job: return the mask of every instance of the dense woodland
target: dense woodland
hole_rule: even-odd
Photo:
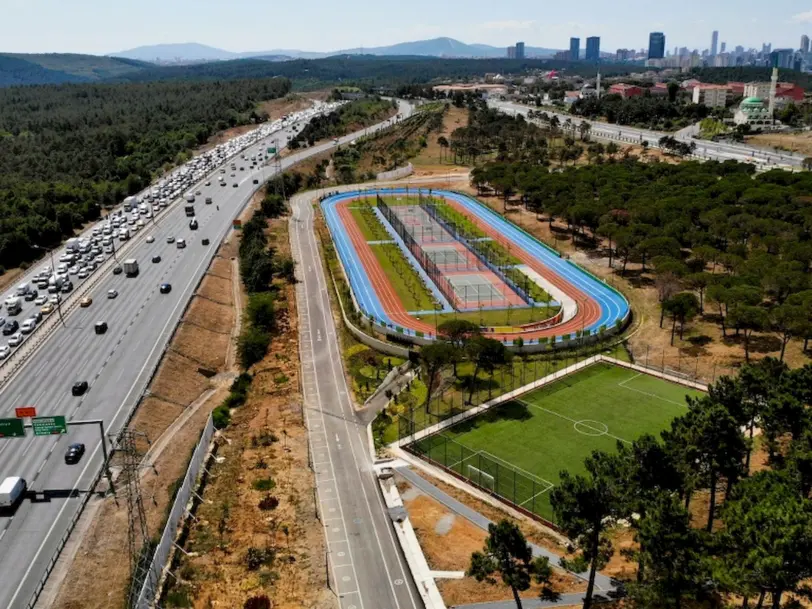
[[[304,145],[311,146],[321,140],[339,137],[358,129],[383,121],[397,109],[397,102],[385,100],[377,97],[352,101],[327,114],[315,117],[290,141],[290,148],[296,149]]]
[[[684,78],[696,78],[702,82],[722,84],[729,82],[738,82],[769,81],[772,73],[772,68],[746,66],[748,67],[706,68],[697,68]],[[792,82],[806,89],[812,88],[812,76],[808,73],[783,69],[779,71],[779,80],[783,82]]]
[[[0,89],[0,267],[10,268],[33,259],[39,254],[32,246],[52,247],[82,224],[99,216],[102,207],[116,203],[146,186],[157,172],[186,159],[190,150],[206,142],[213,133],[233,126],[261,122],[268,118],[256,111],[258,102],[282,96],[290,90],[290,82],[285,79],[191,83],[154,83],[111,85],[68,85]]]
[[[704,105],[689,103],[682,100],[654,97],[648,95],[623,99],[620,95],[609,94],[601,97],[588,97],[576,100],[570,109],[573,114],[586,117],[593,120],[600,119],[612,123],[669,131],[687,126],[706,118],[712,111]]]

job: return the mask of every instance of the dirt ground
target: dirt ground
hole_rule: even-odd
[[[487,533],[464,518],[455,515],[441,504],[418,491],[405,482],[400,482],[398,486],[404,498],[404,503],[429,565],[433,570],[448,571],[464,571],[469,567],[471,554],[482,549]],[[459,580],[438,580],[438,586],[447,605],[452,605],[492,601],[512,598],[510,589],[502,583],[492,584],[477,581],[469,576]],[[555,569],[553,581],[555,590],[561,593],[585,591],[585,582],[561,570]],[[521,595],[525,598],[536,598],[540,591],[540,586],[535,584]]]
[[[165,432],[172,434],[170,442],[166,442],[160,454],[144,469],[141,484],[149,532],[156,537],[165,518],[175,483],[184,475],[189,458],[211,410],[225,399],[231,376],[221,374],[209,379],[200,374],[201,358],[209,358],[205,363],[215,373],[227,372],[225,355],[236,318],[232,295],[227,296],[228,306],[212,305],[210,301],[195,295],[146,395],[129,426],[145,433],[151,442],[162,440]],[[122,552],[127,546],[127,514],[125,502],[108,497],[104,499],[88,530],[70,567],[53,606],[57,609],[106,609],[123,606],[129,575],[129,564]],[[234,251],[234,243],[221,246],[219,254],[227,259],[215,258],[209,272],[214,268],[233,294],[231,256]],[[182,414],[191,414],[188,421],[167,432]],[[213,336],[222,337],[226,344],[212,348]],[[199,404],[199,398],[208,394],[209,398]],[[197,410],[187,410],[198,401]],[[212,277],[205,277],[204,284]]]
[[[763,134],[752,136],[745,138],[747,144],[767,149],[796,152],[808,156],[812,156],[812,132],[791,133]]]

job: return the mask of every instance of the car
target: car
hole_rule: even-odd
[[[1,327],[6,323],[6,319],[4,317],[0,317],[0,327]]]
[[[160,285],[160,293],[164,294],[168,294],[171,290],[172,288],[171,284],[168,283],[164,283]]]
[[[107,293],[107,298],[110,299],[114,299],[118,296],[118,292],[114,289],[110,289]]]
[[[94,330],[97,335],[100,335],[106,333],[108,326],[106,322],[102,321],[97,321],[94,326]]]
[[[85,379],[81,381],[78,381],[73,384],[72,389],[72,396],[81,396],[87,391],[88,387],[88,383]]]
[[[57,305],[61,300],[60,294],[56,293],[58,294],[54,294],[49,297],[49,303],[53,305]]]
[[[259,184],[259,180],[255,178],[254,180],[253,178],[253,184]]]
[[[82,267],[79,272],[78,274],[78,278],[83,279],[88,277],[90,273],[90,270],[86,267]]]
[[[211,184],[211,182],[207,180],[205,183],[205,186],[210,186]]]
[[[85,445],[81,443],[74,443],[69,446],[66,452],[64,457],[65,463],[69,465],[76,464],[80,461],[85,452]]]
[[[238,183],[234,182],[236,183],[233,183],[233,187],[236,188],[238,187]]]
[[[97,264],[100,264],[104,262],[104,256],[100,254],[96,256],[94,260]]]
[[[39,296],[37,291],[35,290],[30,290],[24,295],[24,300],[28,302],[35,301]]]
[[[122,273],[123,271],[122,267],[120,266],[115,266],[112,271],[114,275],[118,275]]]
[[[177,249],[182,249],[186,247],[186,243],[184,239],[177,239],[176,244]]]
[[[67,281],[63,283],[61,290],[62,293],[68,293],[72,291],[73,287],[73,286],[72,282],[68,281]]]
[[[20,331],[24,334],[29,334],[35,329],[37,324],[37,320],[33,318],[24,320],[20,327]]]
[[[156,255],[151,258],[152,263],[160,263],[161,261],[161,257],[162,256]]]
[[[68,273],[72,275],[75,275],[79,273],[79,268],[77,265],[73,265],[68,269]]]
[[[0,346],[0,360],[4,359],[8,357],[11,351],[10,347],[7,345],[4,345]]]
[[[150,235],[146,238],[146,242],[149,243],[153,243],[155,240],[154,236]]]
[[[35,299],[34,303],[36,306],[40,306],[44,305],[47,301],[47,297],[44,295],[40,296],[39,296]]]
[[[240,171],[244,171],[245,167],[244,169],[244,166],[241,166],[240,169]]]
[[[82,298],[80,302],[80,306],[83,308],[87,308],[87,307],[91,306],[93,301],[91,297],[87,296],[83,298]]]
[[[222,174],[226,173],[226,169],[225,168],[221,168],[220,171],[221,175]]]
[[[21,344],[23,340],[23,335],[20,331],[11,336],[8,342],[9,346],[15,347]]]
[[[199,190],[195,192],[196,197],[197,196],[201,196],[201,191]]]
[[[49,303],[46,303],[41,307],[40,312],[44,315],[48,315],[53,312],[54,308],[55,308],[53,304]]]
[[[223,182],[220,182],[220,186],[223,187],[225,187],[227,185],[225,181],[221,181]]]
[[[201,241],[202,245],[207,246],[205,245],[209,245],[210,241],[209,238],[203,238]]]
[[[235,177],[236,175],[236,173],[231,173],[231,177]]]
[[[175,239],[175,237],[173,236],[168,236],[166,240],[167,243],[169,244],[174,243]]]
[[[18,331],[19,327],[19,323],[15,320],[10,320],[4,324],[2,331],[3,336],[9,336],[13,334]]]

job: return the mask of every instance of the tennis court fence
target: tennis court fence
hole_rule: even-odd
[[[484,451],[475,451],[441,432],[424,438],[404,447],[407,451],[486,493],[495,497],[528,516],[556,529],[549,497],[554,485]],[[401,421],[409,415],[401,415]]]

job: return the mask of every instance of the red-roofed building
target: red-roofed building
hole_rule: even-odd
[[[731,90],[732,94],[735,96],[744,96],[745,83],[741,82],[728,82],[727,85]]]
[[[804,97],[804,89],[792,83],[777,83],[776,96],[778,98],[789,98],[797,102],[803,101]]]
[[[667,83],[657,83],[648,89],[651,95],[657,97],[663,97],[668,96],[668,87]]]
[[[617,94],[626,99],[643,95],[643,90],[641,87],[624,83],[618,83],[610,86],[608,90],[608,94]]]

